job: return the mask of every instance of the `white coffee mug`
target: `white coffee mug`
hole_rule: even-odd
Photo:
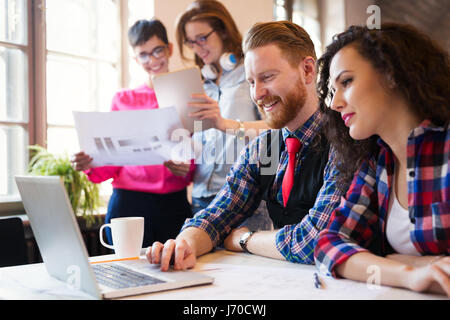
[[[100,241],[102,245],[110,249],[114,250],[117,258],[130,258],[139,257],[142,247],[144,232],[144,217],[124,217],[122,218],[115,218],[111,219],[111,223],[105,224],[100,227],[99,234]],[[113,245],[110,245],[104,242],[103,237],[103,230],[106,226],[111,228]]]

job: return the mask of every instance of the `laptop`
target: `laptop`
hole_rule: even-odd
[[[191,95],[194,93],[204,93],[203,85],[199,68],[195,66],[190,68],[175,71],[156,75],[152,78],[153,85],[158,103],[160,108],[175,106],[184,128],[188,130],[192,133],[196,131],[200,131],[209,129],[213,127],[213,123],[210,119],[200,120],[189,116],[189,114],[200,109],[188,107],[188,103],[192,101]]]
[[[213,283],[214,278],[203,274],[191,271],[175,271],[171,269],[166,272],[160,271],[159,266],[150,264],[146,259],[140,259],[103,262],[89,262],[88,255],[79,227],[71,206],[62,178],[58,176],[16,176],[15,179],[39,249],[49,275],[64,282],[71,288],[81,290],[98,299],[113,298]]]

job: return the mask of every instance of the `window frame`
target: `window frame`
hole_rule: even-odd
[[[20,44],[4,41],[0,41],[0,46],[7,48],[11,48],[21,50],[26,55],[28,80],[27,84],[28,92],[28,121],[0,121],[0,125],[5,126],[18,126],[23,128],[28,131],[28,144],[34,144],[37,140],[37,135],[36,131],[39,124],[39,119],[37,119],[36,114],[39,114],[39,108],[36,104],[36,91],[34,87],[36,72],[36,62],[39,58],[36,51],[37,46],[34,40],[34,34],[36,33],[35,24],[39,19],[34,16],[34,9],[36,5],[40,5],[34,0],[26,0],[26,20],[27,44]],[[0,201],[0,216],[6,215],[23,213],[24,209],[21,199],[16,200],[6,201]]]
[[[47,131],[48,127],[62,127],[59,125],[47,124],[46,68],[47,56],[48,53],[56,53],[46,48],[46,0],[26,0],[27,11],[26,18],[27,42],[25,45],[4,41],[0,41],[0,47],[19,49],[26,54],[28,78],[28,121],[0,121],[0,125],[5,126],[19,126],[28,130],[28,144],[31,145],[37,144],[47,148]],[[128,0],[112,0],[116,3],[118,10],[120,27],[119,28],[119,58],[115,65],[118,70],[119,81],[118,86],[127,88],[129,80],[128,60],[129,60],[127,39],[128,23]],[[5,216],[25,214],[23,204],[20,198],[16,200],[6,201],[0,201],[0,217]],[[104,61],[101,59],[96,59],[96,61]],[[81,57],[89,59],[89,57]]]
[[[318,14],[317,18],[311,16],[301,11],[302,16],[310,18],[317,21],[320,27],[319,37],[321,44],[321,48],[316,48],[316,53],[323,52],[324,48],[324,40],[325,34],[324,29],[322,25],[323,13],[323,1],[319,0],[316,0],[317,10],[317,14]],[[283,0],[283,5],[277,4],[277,0],[273,0],[274,11],[274,15],[273,17],[275,21],[279,18],[276,15],[276,7],[282,8],[285,12],[288,21],[293,21],[294,7],[296,0]]]

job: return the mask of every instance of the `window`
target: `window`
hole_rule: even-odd
[[[154,8],[153,1],[129,0],[128,3],[128,8],[129,12],[128,17],[128,28],[132,26],[137,20],[144,19],[149,19],[154,16]],[[128,65],[129,75],[129,87],[136,87],[141,84],[148,79],[148,75],[137,63],[134,59],[134,53],[132,49],[128,44],[128,39],[126,39],[127,43],[128,55],[130,57]]]
[[[297,24],[303,27],[309,34],[314,44],[316,51],[316,55],[320,56],[322,53],[321,32],[319,20],[319,11],[318,7],[317,0],[302,0],[300,1],[294,1],[292,13],[292,21]]]
[[[119,77],[120,49],[120,25],[117,2],[109,0],[46,0],[46,67],[47,149],[53,153],[65,152],[72,153],[78,151],[78,142],[73,125],[72,111],[109,111],[111,100],[114,93],[120,85]]]
[[[143,82],[143,75],[130,54],[127,36],[128,27],[137,19],[144,18],[150,19],[154,12],[154,1],[128,0],[1,0],[0,6],[0,213],[21,210],[20,200],[14,179],[15,175],[25,174],[28,161],[27,145],[38,144],[45,146],[52,153],[72,153],[78,151],[78,142],[72,116],[72,111],[109,111],[113,95],[119,88],[132,86]],[[109,194],[110,184],[106,182],[106,189]]]
[[[28,15],[26,0],[9,0],[0,2],[0,119],[0,201],[13,201],[17,199],[14,175],[24,173],[26,166],[27,153],[26,146],[29,141],[29,106],[28,59],[30,48],[28,40],[27,19]]]
[[[277,21],[287,20],[291,20],[292,2],[292,0],[274,0],[274,19]]]
[[[318,4],[318,0],[274,0],[274,19],[278,21],[281,20],[289,20],[303,27],[309,34],[315,46],[317,56],[322,55],[323,48],[321,39],[320,16],[319,18],[320,9]]]

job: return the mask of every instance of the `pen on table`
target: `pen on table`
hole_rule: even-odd
[[[322,288],[322,284],[320,280],[319,276],[317,272],[314,272],[314,284],[317,289],[318,289]]]

